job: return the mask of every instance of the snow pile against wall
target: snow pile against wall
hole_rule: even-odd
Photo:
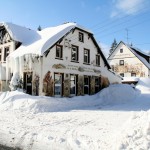
[[[136,90],[132,88],[132,86],[125,84],[113,84],[111,85],[107,88],[106,88],[100,92],[98,93],[100,100],[101,98],[103,102],[102,103],[106,105],[107,104],[120,104],[130,102],[134,100],[138,94],[138,90],[137,92]]]
[[[118,84],[116,85],[112,85],[107,88],[104,89],[100,92],[94,95],[90,96],[81,96],[70,98],[56,98],[50,97],[38,96],[38,97],[25,94],[21,92],[16,91],[12,92],[5,92],[0,95],[0,110],[17,110],[31,112],[35,113],[46,112],[68,111],[72,110],[83,109],[88,109],[92,107],[110,104],[116,104],[125,103],[133,100],[136,96],[136,92],[131,86],[127,85]]]
[[[85,109],[85,108],[94,106],[100,103],[100,101],[96,99],[96,96],[84,96],[84,100],[82,96],[70,98],[57,98],[41,96],[33,96],[17,91],[13,91],[15,92],[5,92],[1,93],[0,98],[0,110],[16,110],[30,112],[36,113],[45,112],[53,112],[64,111],[68,111],[78,109]]]

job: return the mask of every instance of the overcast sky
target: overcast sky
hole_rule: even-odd
[[[93,32],[96,39],[102,45],[104,53],[110,46],[115,37],[118,43],[120,40],[130,43],[144,51],[150,50],[150,4],[149,0],[0,0],[0,22],[10,22],[27,27],[32,29],[36,29],[40,25],[42,28],[59,25],[65,22],[75,22],[87,28]]]

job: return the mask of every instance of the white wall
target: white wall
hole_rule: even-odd
[[[110,65],[111,66],[115,66],[115,70],[114,71],[119,74],[122,73],[124,73],[124,77],[131,77],[131,72],[135,72],[137,77],[142,77],[140,76],[147,77],[149,76],[149,71],[147,67],[130,51],[123,43],[120,43],[118,47],[117,48],[108,59],[108,61]],[[119,63],[120,60],[124,60],[124,66],[120,66]],[[120,49],[123,49],[123,53],[120,53]]]

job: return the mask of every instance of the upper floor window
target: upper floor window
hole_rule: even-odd
[[[71,61],[78,62],[78,48],[79,47],[75,46],[72,45],[71,57]]]
[[[80,32],[79,33],[79,40],[80,42],[84,42],[84,34]]]
[[[56,45],[56,58],[61,59],[62,59],[63,55],[63,50],[61,45]]]
[[[6,57],[8,56],[10,51],[9,52],[9,47],[5,47],[4,50],[4,61],[6,61]]]
[[[122,65],[124,65],[124,60],[120,60],[119,64]]]
[[[96,55],[96,66],[100,66],[100,55]]]
[[[86,49],[84,49],[84,63],[89,64],[90,62],[90,50]]]
[[[0,63],[2,60],[2,49],[0,49]]]
[[[123,53],[123,49],[120,49],[120,53]]]

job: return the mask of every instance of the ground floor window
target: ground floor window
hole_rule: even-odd
[[[76,75],[72,75],[71,73],[70,78],[70,94],[71,96],[75,96],[77,92],[77,87],[76,89],[77,85],[77,76]]]
[[[62,96],[63,84],[62,85],[63,81],[63,74],[59,73],[55,73],[54,76],[54,82],[55,80],[54,84],[55,82],[54,87],[54,95],[57,97],[61,97]]]
[[[84,76],[84,94],[90,94],[90,77],[88,76]]]
[[[95,93],[99,92],[100,90],[100,77],[95,77]]]
[[[136,73],[131,73],[131,77],[136,77]]]
[[[124,77],[124,73],[120,73],[120,76]]]

